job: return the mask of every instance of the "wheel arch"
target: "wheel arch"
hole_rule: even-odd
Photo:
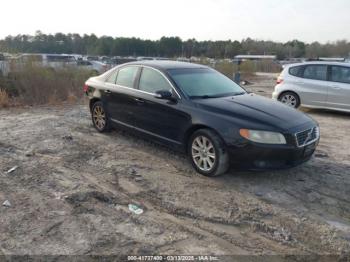
[[[90,99],[89,104],[90,113],[92,110],[92,108],[95,103],[99,101],[101,101],[101,99],[96,97],[92,97],[94,98]]]
[[[188,145],[189,141],[192,135],[197,131],[201,129],[208,129],[212,131],[222,139],[222,141],[224,141],[223,137],[213,128],[209,126],[202,124],[195,124],[186,130],[186,131],[184,135],[183,142],[184,147],[187,153]]]

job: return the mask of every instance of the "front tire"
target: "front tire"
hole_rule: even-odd
[[[94,126],[97,130],[98,132],[102,132],[101,133],[110,131],[110,121],[104,106],[102,102],[100,101],[98,101],[93,104],[91,113],[92,115],[92,121]]]
[[[188,145],[188,151],[191,163],[198,173],[207,176],[211,177],[221,175],[227,171],[229,167],[229,159],[228,154],[223,141],[216,133],[209,129],[200,129],[193,134],[190,139]]]
[[[281,94],[278,99],[279,101],[286,105],[294,108],[298,108],[300,105],[300,99],[298,95],[296,93],[292,92],[285,92]]]

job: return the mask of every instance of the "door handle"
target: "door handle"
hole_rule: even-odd
[[[332,85],[331,87],[335,89],[341,89],[341,87],[340,86]]]
[[[143,99],[139,98],[135,98],[135,101],[140,104],[144,104],[145,102]]]
[[[113,93],[109,90],[105,90],[105,93],[109,94]]]

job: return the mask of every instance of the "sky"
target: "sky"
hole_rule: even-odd
[[[350,0],[98,0],[2,0],[0,20],[0,40],[8,35],[27,34],[35,34],[35,31],[39,30],[46,34],[59,32],[70,33],[105,35],[116,37],[135,37],[154,40],[166,36],[178,36],[185,40],[192,38],[199,40],[241,40],[249,37],[254,39],[284,42],[295,39],[310,43],[314,41],[325,42],[345,39],[350,41]]]

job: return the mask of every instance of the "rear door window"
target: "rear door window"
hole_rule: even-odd
[[[345,83],[349,83],[350,85],[350,67],[334,66],[332,66],[331,69],[331,81]]]
[[[132,88],[134,87],[134,81],[136,77],[138,71],[138,67],[134,66],[130,66],[128,67],[124,67],[120,69],[119,69],[117,77],[116,84],[122,86]]]
[[[326,81],[327,79],[327,66],[325,65],[307,65],[304,70],[303,75],[304,78],[308,79],[321,80]]]

